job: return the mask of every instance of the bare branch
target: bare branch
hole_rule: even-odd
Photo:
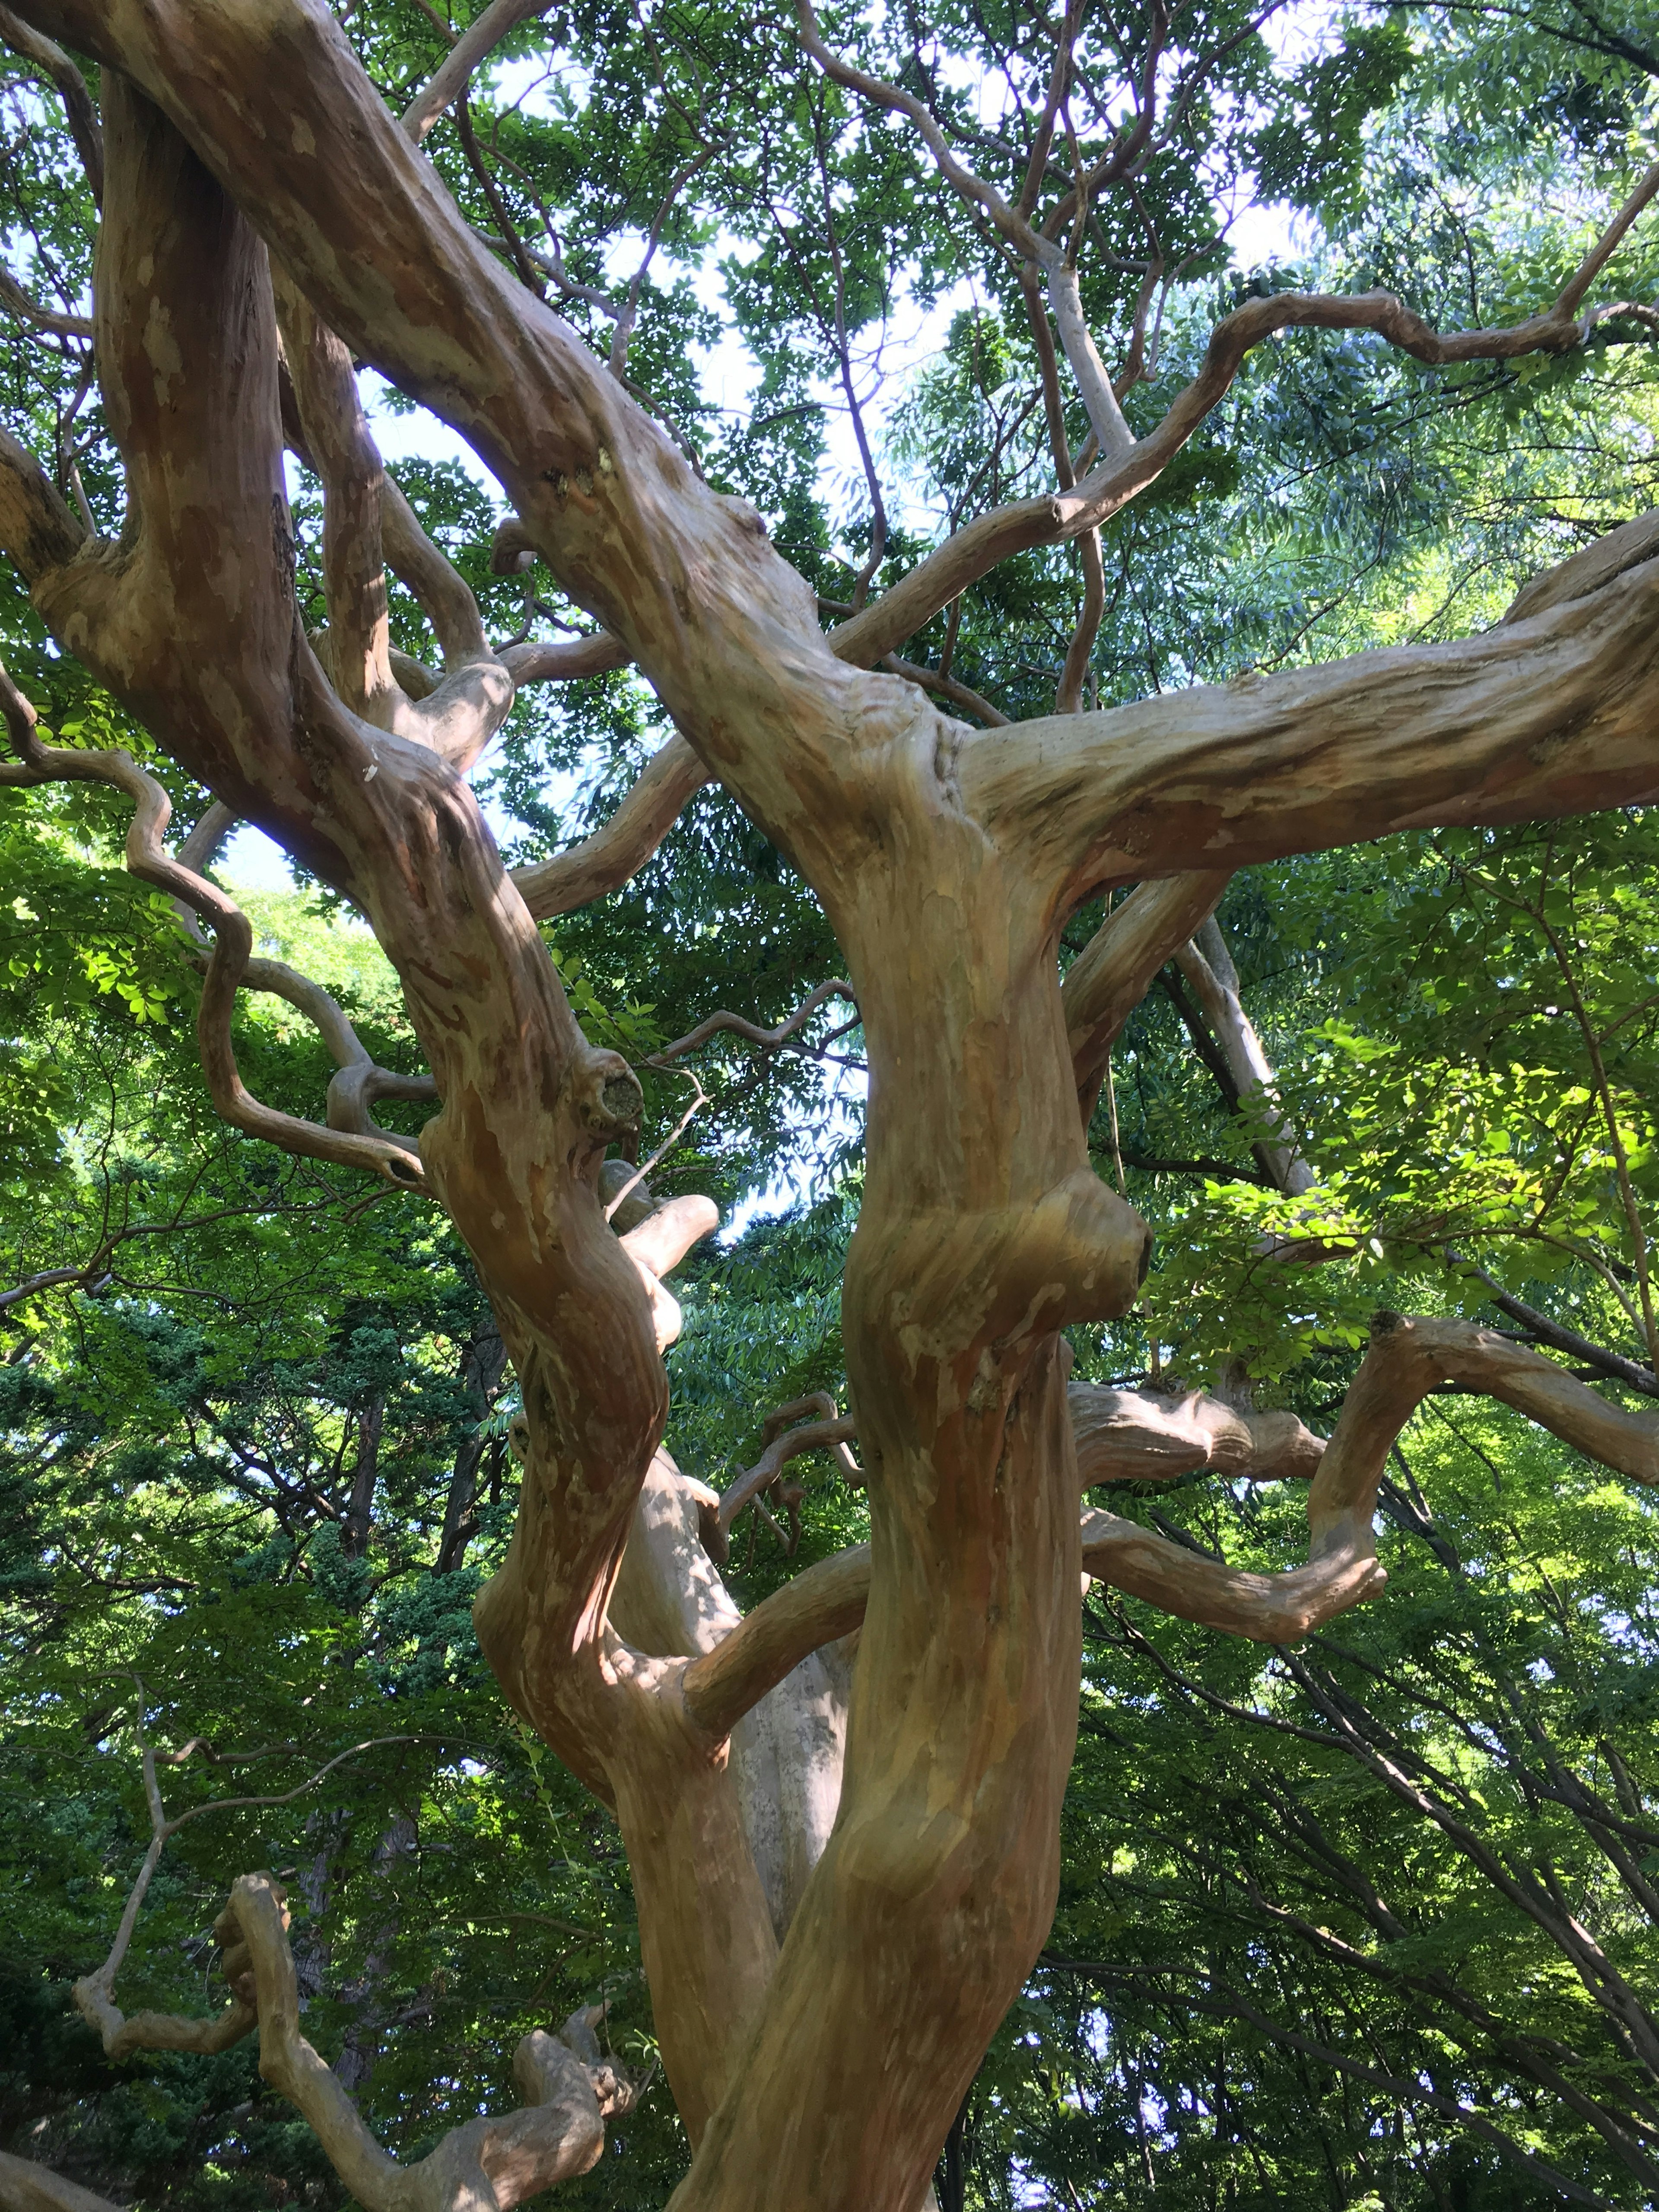
[[[68,124],[95,198],[102,200],[104,181],[104,154],[102,133],[94,104],[84,76],[68,54],[51,39],[21,19],[10,9],[0,5],[0,40],[15,52],[30,61],[52,82],[64,102]]]
[[[1274,1073],[1254,1027],[1242,1007],[1237,974],[1213,913],[1200,924],[1194,938],[1176,950],[1175,959],[1196,994],[1226,1060],[1243,1109],[1261,1114],[1271,1133],[1259,1146],[1259,1157],[1278,1188],[1288,1195],[1300,1196],[1311,1188],[1316,1178],[1297,1152],[1295,1137],[1270,1102]]]
[[[545,861],[513,872],[511,878],[531,914],[540,921],[564,914],[614,890],[636,873],[657,849],[692,796],[710,780],[703,764],[684,738],[676,736],[657,752],[610,819],[587,839]]]
[[[1226,392],[1249,351],[1271,336],[1291,327],[1371,331],[1425,364],[1445,366],[1478,360],[1510,361],[1535,351],[1562,352],[1583,340],[1572,285],[1549,310],[1515,325],[1440,335],[1391,294],[1379,292],[1350,297],[1289,293],[1247,302],[1216,326],[1199,374],[1179,395],[1158,425],[1123,454],[1110,453],[1075,487],[1007,505],[963,527],[877,602],[831,634],[838,656],[855,665],[871,666],[913,634],[968,585],[1015,552],[1064,540],[1103,524],[1155,480]]]
[[[418,144],[440,116],[465,94],[472,76],[493,50],[521,22],[545,13],[552,0],[492,0],[455,45],[437,71],[403,114],[402,127],[412,142]]]
[[[983,209],[1000,236],[1024,258],[1042,264],[1055,252],[1005,199],[997,189],[963,166],[957,159],[937,119],[921,100],[843,61],[825,45],[809,0],[797,0],[798,30],[803,47],[834,82],[854,91],[875,106],[907,116],[916,127],[942,175],[963,199]]]
[[[572,681],[608,672],[628,665],[629,655],[621,641],[603,631],[588,635],[555,641],[529,641],[503,647],[497,656],[518,687],[542,681]]]
[[[342,1115],[354,1115],[370,1096],[416,1095],[400,1086],[416,1081],[374,1068],[341,1010],[319,988],[278,963],[251,961],[252,930],[245,915],[219,887],[167,854],[161,842],[172,809],[165,788],[122,750],[94,751],[41,745],[37,738],[35,709],[0,669],[0,708],[20,763],[0,763],[0,785],[31,787],[54,781],[100,781],[121,789],[135,804],[125,852],[128,871],[204,915],[216,932],[215,949],[207,963],[197,1031],[204,1066],[216,1109],[232,1125],[291,1152],[371,1170],[402,1188],[423,1188],[424,1176],[416,1140],[392,1134],[324,1127],[264,1105],[243,1086],[230,1039],[235,995],[249,969],[263,980],[256,987],[277,990],[315,1019],[332,1048],[337,1041],[368,1064],[367,1075],[348,1083],[340,1092]]]
[[[817,986],[793,1014],[775,1030],[768,1030],[725,1011],[709,1016],[690,1032],[648,1057],[644,1065],[660,1066],[695,1049],[719,1032],[732,1032],[765,1049],[775,1049],[797,1033],[814,1012],[830,999],[839,998],[855,1005],[851,985],[838,978]]]
[[[604,2152],[605,2112],[628,2110],[633,2093],[609,2068],[586,2064],[570,2044],[589,2023],[585,2007],[558,2039],[537,2030],[520,2042],[513,2070],[526,2106],[501,2118],[477,2118],[448,2132],[428,2157],[410,2167],[400,2166],[376,2142],[343,2086],[300,2031],[298,1991],[283,1890],[265,1874],[240,1876],[219,1924],[227,1979],[253,2000],[260,2027],[260,2073],[304,2115],[339,2177],[367,2212],[469,2212],[469,2208],[491,2204],[501,2212],[591,2167]]]
[[[1085,531],[1078,540],[1084,580],[1084,601],[1068,648],[1057,689],[1055,713],[1073,713],[1080,709],[1089,665],[1105,605],[1104,581],[1099,532]]]
[[[325,493],[324,569],[331,621],[325,643],[327,672],[344,706],[376,726],[428,745],[462,769],[477,757],[509,711],[515,694],[511,677],[487,645],[475,599],[469,588],[424,532],[400,491],[387,477],[366,419],[349,352],[280,269],[272,275],[304,458],[322,478]],[[432,617],[446,659],[447,675],[426,696],[410,702],[396,678],[392,660],[383,541],[389,521],[405,579]]]
[[[721,1558],[729,1541],[730,1530],[744,1506],[769,1491],[787,1463],[807,1452],[846,1446],[858,1433],[854,1419],[834,1414],[833,1408],[829,1415],[788,1430],[771,1439],[756,1464],[734,1479],[721,1495],[717,1517]]]
[[[1079,1471],[1085,1485],[1170,1480],[1201,1466],[1252,1480],[1313,1478],[1309,1498],[1310,1564],[1279,1575],[1240,1571],[1119,1516],[1090,1509],[1081,1521],[1085,1572],[1176,1615],[1260,1642],[1294,1642],[1383,1587],[1371,1522],[1379,1485],[1396,1437],[1420,1401],[1448,1381],[1499,1399],[1595,1461],[1646,1485],[1659,1486],[1659,1414],[1633,1414],[1609,1404],[1543,1357],[1464,1322],[1376,1316],[1370,1346],[1346,1397],[1334,1436],[1324,1445],[1290,1414],[1239,1414],[1212,1400],[1170,1401],[1077,1386],[1068,1395],[1079,1437]],[[809,1652],[860,1626],[869,1595],[870,1549],[860,1546],[810,1567],[763,1601],[715,1646],[688,1666],[682,1683],[688,1711],[712,1737],[721,1737]]]
[[[1231,877],[1224,871],[1179,874],[1141,884],[1108,916],[1066,972],[1060,990],[1085,1127],[1091,1120],[1115,1040],[1171,953],[1213,909]]]
[[[1659,1397],[1659,1379],[1651,1370],[1613,1352],[1506,1291],[1498,1279],[1461,1252],[1448,1255],[1486,1286],[1492,1304],[1537,1340],[1566,1354],[1613,1380],[1650,1397]]]
[[[979,693],[942,671],[935,671],[890,654],[879,665],[887,670],[975,715],[987,727],[1008,726],[1011,718],[1000,712]]]
[[[1084,1523],[1084,1563],[1087,1571],[1172,1613],[1258,1641],[1293,1642],[1383,1586],[1371,1522],[1377,1490],[1395,1438],[1421,1400],[1449,1380],[1501,1400],[1600,1463],[1648,1485],[1659,1485],[1659,1414],[1633,1414],[1612,1406],[1540,1355],[1466,1322],[1377,1316],[1370,1344],[1319,1465],[1309,1499],[1310,1563],[1285,1574],[1242,1573],[1115,1516],[1091,1512]]]
[[[3,268],[0,268],[0,302],[32,325],[52,334],[88,339],[92,337],[94,326],[90,319],[43,307]]]

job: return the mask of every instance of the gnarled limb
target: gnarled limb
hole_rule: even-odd
[[[1085,1491],[1102,1485],[1174,1481],[1202,1468],[1227,1479],[1261,1481],[1313,1479],[1327,1446],[1288,1411],[1238,1411],[1219,1400],[1194,1394],[1169,1399],[1073,1382],[1067,1394],[1077,1451],[1079,1485]]]
[[[1085,1127],[1091,1121],[1115,1040],[1170,956],[1213,909],[1231,878],[1226,871],[1182,873],[1139,884],[1121,904],[1111,910],[1067,970],[1061,987],[1061,999]]]
[[[606,895],[628,880],[651,857],[695,793],[708,782],[708,770],[686,741],[678,736],[670,739],[653,757],[610,819],[587,839],[549,860],[514,872],[512,879],[530,913],[538,920],[552,918]]]
[[[227,1978],[258,2015],[261,2075],[302,2112],[342,2180],[368,2212],[506,2212],[531,2196],[587,2171],[603,2154],[605,2115],[630,2108],[632,2088],[599,2059],[585,2008],[556,2038],[538,2030],[523,2039],[514,2054],[514,2074],[526,2106],[507,2116],[474,2119],[448,2132],[426,2159],[402,2167],[380,2147],[336,2075],[300,2031],[298,1992],[283,1892],[267,1874],[240,1876],[218,1926]],[[574,2045],[585,2042],[592,2059]]]
[[[1596,1461],[1647,1485],[1659,1484],[1659,1415],[1632,1414],[1612,1406],[1540,1355],[1466,1322],[1381,1316],[1311,1487],[1309,1502],[1310,1562],[1286,1574],[1261,1576],[1235,1571],[1114,1516],[1091,1514],[1084,1523],[1085,1566],[1092,1574],[1181,1616],[1259,1641],[1294,1642],[1381,1588],[1385,1577],[1376,1559],[1371,1520],[1378,1486],[1395,1440],[1421,1399],[1449,1380],[1500,1399]]]
[[[832,979],[816,987],[793,1013],[775,1029],[769,1030],[723,1010],[707,1018],[689,1032],[650,1056],[646,1065],[663,1066],[697,1048],[717,1033],[731,1032],[765,1049],[775,1049],[787,1042],[825,1002],[836,996],[854,1004],[851,985],[840,979]]]
[[[0,785],[33,786],[53,781],[101,781],[121,790],[135,803],[125,860],[131,872],[204,917],[215,929],[214,950],[207,963],[197,1026],[200,1055],[216,1109],[232,1125],[301,1156],[366,1169],[403,1188],[421,1188],[425,1178],[416,1140],[378,1129],[368,1118],[368,1103],[376,1097],[429,1097],[434,1094],[429,1079],[401,1077],[375,1066],[340,1007],[322,988],[279,962],[251,960],[252,929],[244,914],[219,887],[167,854],[161,842],[172,811],[164,787],[121,750],[98,751],[41,745],[35,735],[37,717],[31,703],[0,668],[0,707],[19,763],[0,763]],[[252,986],[286,997],[318,1025],[342,1070],[330,1091],[330,1127],[324,1127],[262,1104],[242,1084],[230,1035],[236,992],[249,979]]]

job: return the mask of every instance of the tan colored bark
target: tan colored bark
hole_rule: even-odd
[[[384,108],[319,0],[46,0],[29,10],[105,64],[111,190],[97,281],[100,376],[128,473],[133,518],[121,547],[87,547],[25,469],[0,471],[0,529],[53,629],[214,791],[360,902],[398,969],[443,1106],[420,1140],[422,1171],[476,1255],[524,1391],[527,1447],[519,1529],[477,1614],[485,1650],[517,1707],[619,1813],[666,2067],[698,2154],[678,2208],[779,2204],[910,2212],[986,2042],[1048,1931],[1079,1682],[1079,1476],[1059,1329],[1122,1311],[1146,1267],[1146,1228],[1089,1170],[1054,943],[1063,916],[1096,885],[1241,862],[1420,821],[1490,819],[1637,799],[1656,787],[1652,571],[1638,567],[1486,640],[975,734],[898,678],[853,666],[898,645],[953,562],[1087,529],[1155,475],[1225,387],[1249,343],[1286,323],[1373,329],[1453,357],[1394,301],[1257,302],[1229,322],[1199,383],[1153,437],[1014,523],[1000,518],[830,643],[751,508],[710,493],[569,330],[494,262]],[[296,629],[281,476],[280,396],[266,245],[329,331],[465,432],[516,503],[525,538],[652,684],[697,758],[806,874],[844,945],[872,1066],[868,1180],[842,1305],[873,1531],[838,1821],[778,1950],[724,1735],[777,1674],[781,1599],[698,1659],[651,1654],[605,1633],[606,1610],[665,1414],[659,1270],[609,1232],[594,1188],[605,1150],[635,1133],[640,1091],[627,1069],[581,1037],[541,940],[454,768],[413,725],[382,731],[341,701]],[[1325,1600],[1371,1580],[1364,1449],[1338,1435],[1315,1482],[1315,1550]],[[1559,317],[1481,341],[1502,357],[1562,338]],[[838,1622],[821,1581],[792,1600],[801,1635]],[[371,574],[366,510],[350,558]]]
[[[1167,960],[1213,909],[1231,878],[1226,871],[1174,875],[1140,884],[1110,913],[1066,973],[1061,994],[1085,1129],[1091,1121],[1115,1038]]]
[[[1294,1133],[1285,1125],[1271,1097],[1274,1073],[1240,999],[1238,977],[1219,927],[1211,915],[1200,924],[1192,938],[1176,950],[1175,959],[1195,993],[1218,1041],[1238,1094],[1241,1107],[1261,1116],[1269,1133],[1258,1147],[1259,1157],[1278,1188],[1290,1196],[1301,1196],[1311,1188],[1316,1177],[1297,1150]]]
[[[112,2202],[82,2187],[33,2160],[0,2152],[0,2205],[8,2212],[118,2212]]]

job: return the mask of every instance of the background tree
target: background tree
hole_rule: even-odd
[[[519,1382],[517,1533],[478,1602],[490,1665],[526,1723],[616,1807],[654,2028],[696,2152],[677,2201],[915,2203],[993,2032],[1049,1926],[1076,1713],[1079,1565],[1182,1616],[1274,1641],[1315,1628],[1379,1582],[1370,1512],[1388,1452],[1413,1407],[1448,1380],[1494,1394],[1640,1480],[1653,1474],[1647,1421],[1528,1348],[1455,1321],[1384,1316],[1322,1451],[1290,1411],[1136,1395],[1103,1383],[1066,1394],[1068,1325],[1077,1348],[1128,1308],[1146,1273],[1145,1222],[1092,1173],[1085,1150],[1114,1037],[1171,953],[1182,1021],[1206,1038],[1247,1157],[1283,1202],[1250,1224],[1249,1272],[1276,1284],[1425,1248],[1450,1271],[1446,1223],[1406,1200],[1390,1218],[1358,1176],[1327,1203],[1310,1154],[1246,1020],[1226,939],[1204,923],[1237,866],[1388,832],[1522,820],[1643,798],[1652,784],[1646,521],[1629,525],[1528,587],[1514,621],[1360,661],[1101,708],[1142,679],[1103,648],[1107,568],[1097,532],[1158,484],[1226,494],[1251,449],[1212,430],[1243,366],[1275,333],[1306,326],[1382,337],[1431,368],[1430,414],[1502,409],[1522,373],[1648,328],[1640,300],[1586,305],[1659,176],[1606,221],[1607,185],[1624,185],[1617,71],[1645,66],[1631,41],[1602,40],[1575,134],[1528,118],[1486,133],[1456,183],[1504,174],[1522,206],[1559,187],[1557,231],[1520,241],[1510,288],[1449,197],[1469,290],[1419,293],[1449,337],[1390,295],[1348,289],[1409,228],[1367,236],[1366,113],[1399,95],[1398,185],[1376,202],[1416,211],[1412,167],[1434,89],[1407,39],[1374,26],[1288,72],[1246,20],[562,23],[550,34],[496,5],[442,49],[398,130],[427,29],[362,10],[356,52],[319,6],[170,12],[31,8],[18,51],[64,99],[64,128],[102,204],[95,267],[97,415],[81,310],[88,262],[86,190],[44,196],[39,273],[63,306],[21,295],[56,349],[18,408],[58,478],[11,447],[0,532],[35,611],[101,690],[53,655],[25,656],[8,717],[20,784],[112,782],[137,804],[131,865],[215,933],[198,1018],[214,1103],[232,1124],[441,1202],[465,1244]],[[750,1012],[830,1050],[830,931],[872,1075],[859,1224],[840,1309],[872,1542],[810,1565],[741,1616],[708,1564],[785,1452],[846,1443],[833,1401],[717,1501],[656,1452],[667,1407],[659,1355],[680,1319],[659,1279],[714,1223],[690,1192],[611,1231],[603,1155],[636,1152],[646,1095],[617,1046],[670,1066],[710,1035],[694,993],[650,1036],[594,983],[591,923],[557,964],[533,927],[615,888],[647,860],[702,784],[717,776],[763,842],[717,831],[698,880],[717,903],[729,854],[753,880],[788,862],[823,903],[770,904]],[[562,2040],[527,2036],[514,2069],[528,2100],[453,2131],[400,2178],[298,2032],[299,1957],[270,1876],[243,1876],[217,1924],[233,2003],[222,2021],[121,2023],[103,1973],[81,1998],[112,2055],[260,2031],[263,2063],[363,2201],[513,2201],[594,2159],[631,2094],[582,2014]],[[437,1528],[441,1563],[477,1507],[480,1406],[500,1379],[480,1311],[342,1314],[343,1359],[259,1408],[286,1430],[273,1498],[297,1483],[319,1575],[350,1594],[370,1544],[394,1416],[413,1441],[422,1406],[405,1345],[432,1328],[468,1414]],[[1572,1004],[1591,1109],[1565,1127],[1536,1084],[1533,1188],[1497,1207],[1508,1236],[1559,1245],[1555,1207],[1604,1141],[1618,1210],[1566,1254],[1642,1335],[1633,1348],[1573,1332],[1613,1382],[1650,1386],[1654,1347],[1639,1186],[1643,1152],[1553,853],[1516,859],[1509,910],[1534,918]],[[636,665],[678,733],[586,843],[508,874],[462,777],[535,681]],[[950,352],[992,420],[988,459],[952,488],[949,388],[919,396],[912,451],[937,453],[951,533],[930,553],[891,524],[860,397],[854,343],[898,299],[985,256],[1001,331],[971,310]],[[411,1037],[357,1030],[315,983],[269,954],[203,868],[240,814],[370,921],[401,982]],[[351,350],[465,431],[512,501],[491,566],[524,597],[518,625],[494,644],[471,580],[381,470],[359,403]],[[1310,1565],[1281,1577],[1206,1559],[1148,1517],[1089,1512],[1079,1549],[1077,1489],[1218,1463],[1246,1482],[1317,1468]],[[685,345],[693,303],[684,289],[644,311],[663,243],[694,251],[711,224],[754,249],[730,276],[767,363],[781,441],[757,453],[708,447],[701,473]],[[1206,337],[1218,198],[1249,171],[1335,219],[1339,289],[1267,282]],[[275,993],[315,1024],[335,1061],[326,1126],[246,1086],[231,1011],[239,985]],[[804,372],[838,384],[866,480],[861,542],[827,569]],[[550,37],[581,65],[544,119],[499,106],[480,137],[474,72],[511,35]],[[302,562],[279,470],[284,439],[322,486],[320,562]],[[240,1467],[258,1422],[215,1377],[192,1387],[222,1455]],[[106,744],[130,715],[196,825],[176,856],[164,782]],[[1028,717],[1050,685],[1058,711],[1010,721],[954,658],[965,629]],[[1377,569],[1425,556],[1384,482]],[[605,732],[626,759],[634,694],[601,692],[580,733]],[[1283,1345],[1240,1307],[1228,1349],[1272,1373]],[[1340,351],[1318,429],[1358,458]],[[948,52],[1008,88],[995,116],[954,90]],[[403,1854],[407,1808],[386,1820],[371,1866],[383,1887]],[[1492,83],[1477,27],[1442,87]],[[129,1220],[100,1195],[95,1284]],[[364,1979],[401,1919],[365,1908]],[[643,232],[633,275],[611,286],[602,249]],[[924,214],[916,164],[929,160],[957,197]],[[1359,410],[1419,408],[1413,370]],[[1547,454],[1516,458],[1516,505],[1548,477]],[[732,1085],[727,1165],[757,1134]],[[1426,626],[1480,617],[1463,579]],[[604,364],[540,288],[605,331]],[[102,131],[65,41],[99,65]],[[539,555],[565,607],[514,584]],[[521,798],[532,775],[518,732],[504,774]],[[1329,520],[1338,561],[1367,495]],[[571,639],[544,633],[584,609],[605,627]],[[1152,680],[1194,673],[1199,633]],[[767,1112],[790,1111],[790,1085],[769,1086]]]

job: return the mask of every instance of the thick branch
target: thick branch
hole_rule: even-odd
[[[1525,620],[1455,643],[1371,652],[1293,674],[1169,694],[1105,713],[1054,718],[981,734],[962,750],[958,774],[969,811],[1072,902],[1103,881],[1189,871],[1198,860],[1228,868],[1425,825],[1499,823],[1642,801],[1659,787],[1659,561],[1650,559],[1604,581],[1580,568],[1588,588]],[[1630,542],[1638,556],[1653,545],[1639,532]]]
[[[0,268],[0,302],[27,322],[51,334],[90,339],[94,327],[90,319],[41,307],[5,270]]]
[[[869,1593],[871,1565],[869,1547],[859,1546],[807,1568],[755,1608],[714,1650],[689,1663],[683,1678],[683,1693],[690,1716],[715,1741],[725,1738],[739,1718],[779,1683],[811,1652],[848,1633],[862,1623]]]
[[[1085,1126],[1091,1120],[1113,1043],[1170,956],[1212,911],[1231,878],[1225,871],[1181,874],[1140,884],[1122,903],[1111,911],[1067,970],[1061,987],[1062,1005]]]
[[[3,430],[0,430],[0,545],[30,586],[74,558],[86,539],[85,530],[31,453]]]
[[[683,737],[672,738],[653,757],[610,819],[587,839],[545,861],[514,872],[512,879],[531,914],[539,920],[555,917],[606,895],[629,879],[651,858],[692,796],[710,781],[706,769]]]
[[[1194,1394],[1169,1399],[1073,1382],[1067,1392],[1082,1490],[1109,1485],[1170,1482],[1202,1469],[1230,1480],[1311,1480],[1318,1471],[1327,1444],[1287,1411],[1240,1411],[1215,1398]]]
[[[1170,1480],[1206,1466],[1227,1480],[1313,1480],[1309,1498],[1310,1563],[1288,1572],[1263,1574],[1234,1569],[1119,1516],[1092,1509],[1083,1515],[1083,1564],[1086,1573],[1176,1615],[1260,1642],[1294,1642],[1381,1589],[1387,1577],[1377,1560],[1371,1522],[1379,1484],[1395,1439],[1419,1401],[1448,1380],[1499,1399],[1598,1462],[1648,1485],[1659,1486],[1659,1414],[1636,1415],[1611,1406],[1544,1358],[1466,1322],[1381,1315],[1331,1440],[1323,1444],[1288,1413],[1240,1414],[1211,1399],[1167,1401],[1076,1385],[1069,1393],[1082,1485]],[[712,1735],[719,1737],[811,1651],[860,1624],[871,1577],[868,1547],[858,1547],[811,1566],[763,1601],[715,1647],[688,1667],[682,1684],[688,1711]]]
[[[119,2209],[110,2200],[94,2194],[33,2160],[0,2152],[0,2206],[6,2212],[119,2212]]]

